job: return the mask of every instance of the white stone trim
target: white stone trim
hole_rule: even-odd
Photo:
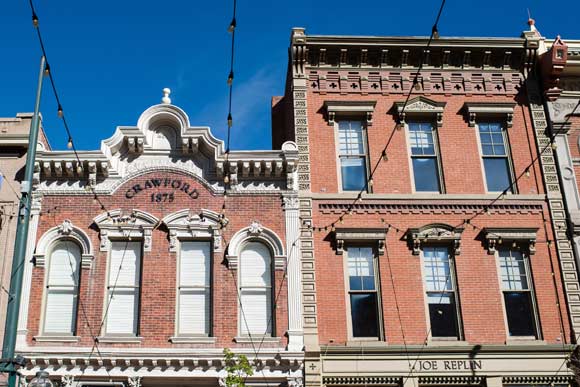
[[[326,108],[328,123],[329,126],[334,126],[336,115],[361,115],[365,116],[367,125],[371,127],[372,123],[373,113],[377,102],[373,100],[369,101],[339,101],[333,100],[331,101],[324,101],[324,107]]]
[[[503,117],[508,128],[513,126],[513,119],[514,109],[516,105],[515,103],[489,102],[467,102],[464,104],[468,117],[469,126],[473,128],[478,120],[478,115],[488,116],[493,115]]]
[[[446,102],[437,102],[422,96],[418,96],[409,100],[406,105],[405,102],[395,102],[394,104],[398,117],[399,125],[405,125],[406,121],[407,115],[432,115],[436,117],[437,127],[441,127],[443,122],[443,113]]]
[[[384,255],[385,251],[385,241],[388,230],[385,228],[337,228],[335,232],[335,242],[336,254],[341,255],[344,253],[344,245],[353,242],[362,242],[373,243],[373,247],[375,248],[378,255]]]
[[[99,215],[93,219],[99,229],[101,241],[100,244],[100,251],[109,251],[111,247],[111,239],[143,239],[143,251],[151,251],[152,239],[152,231],[158,225],[159,221],[156,217],[146,212],[135,209],[126,215],[121,209],[116,209]]]
[[[58,240],[70,240],[78,244],[81,249],[81,267],[83,268],[90,269],[94,256],[93,246],[90,239],[84,230],[72,224],[71,220],[65,219],[62,224],[54,227],[44,233],[38,242],[34,256],[35,267],[44,268],[46,260],[46,255],[48,254],[53,243]]]
[[[464,230],[462,227],[454,227],[446,224],[438,223],[432,223],[419,228],[410,228],[406,234],[408,242],[414,255],[420,255],[424,243],[444,243],[451,244],[454,256],[460,255],[461,251],[461,235]]]
[[[495,255],[498,246],[503,243],[507,243],[516,242],[525,243],[530,255],[534,255],[536,251],[535,247],[538,228],[484,228],[483,233],[488,246],[488,255]]]
[[[286,256],[281,238],[273,231],[263,226],[258,221],[254,221],[248,226],[238,231],[231,239],[227,248],[226,259],[228,263],[228,269],[237,270],[239,261],[239,257],[246,243],[250,241],[258,241],[264,243],[270,250],[273,255],[275,270],[284,270],[286,263]]]
[[[210,210],[202,209],[198,214],[188,209],[184,209],[167,215],[160,221],[165,224],[169,230],[170,243],[169,252],[178,252],[179,240],[211,239],[213,242],[213,250],[217,252],[222,251],[222,241],[221,228],[227,225],[229,221],[216,212]]]

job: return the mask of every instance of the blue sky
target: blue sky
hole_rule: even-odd
[[[231,17],[231,0],[198,1],[104,0],[95,1],[35,0],[48,55],[68,122],[78,149],[99,149],[101,140],[110,137],[118,125],[134,125],[142,111],[160,101],[162,87],[171,87],[173,103],[187,111],[192,125],[209,126],[218,138],[224,139],[226,127],[230,36],[226,31]],[[429,35],[440,0],[391,1],[295,0],[291,2],[252,0],[238,0],[238,17],[233,114],[232,149],[270,149],[270,98],[283,93],[290,31],[293,26],[305,27],[309,34],[364,35]],[[526,27],[528,7],[543,36],[580,39],[577,17],[580,13],[580,0],[552,2],[544,0],[448,0],[438,28],[442,36],[494,36],[517,37]],[[0,29],[2,57],[0,64],[0,117],[13,117],[16,113],[33,110],[40,51],[31,20],[30,9],[26,0],[4,0],[0,10]],[[55,101],[47,83],[41,100],[44,125],[53,149],[64,149],[67,141],[62,124],[57,117]]]

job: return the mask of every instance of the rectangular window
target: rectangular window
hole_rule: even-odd
[[[138,332],[139,304],[141,259],[141,242],[114,241],[111,247],[106,299],[107,303],[105,306],[106,320],[105,330],[107,335],[130,336],[136,336]]]
[[[425,284],[430,321],[431,337],[451,337],[459,339],[460,335],[455,283],[453,262],[447,247],[425,247],[423,250],[423,263],[425,280]]]
[[[185,336],[192,336],[197,335],[206,336],[210,336],[210,306],[211,260],[210,256],[211,246],[210,241],[182,241],[180,244],[181,248],[180,253],[178,293],[178,335]]]
[[[366,188],[367,174],[365,137],[364,132],[364,127],[362,121],[338,121],[339,150],[339,157],[343,191],[359,191]]]
[[[441,186],[439,168],[438,152],[436,142],[436,134],[432,123],[428,122],[412,122],[408,123],[409,131],[411,156],[414,179],[415,191],[420,192],[441,192]]]
[[[506,190],[513,193],[511,172],[509,156],[508,155],[506,134],[504,129],[501,124],[497,123],[478,123],[483,162],[486,179],[487,191],[492,192],[502,192]]]
[[[347,251],[348,267],[348,279],[350,308],[352,329],[352,337],[359,338],[370,337],[379,338],[379,330],[378,297],[373,249],[369,247],[349,247]]]
[[[530,336],[537,337],[535,317],[535,311],[533,299],[533,288],[530,278],[527,257],[518,250],[506,249],[499,249],[499,255],[500,273],[508,326],[509,336]]]

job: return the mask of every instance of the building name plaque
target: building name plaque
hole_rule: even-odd
[[[418,371],[438,371],[461,370],[467,370],[471,371],[476,370],[482,370],[482,360],[426,360],[418,362]]]
[[[157,192],[152,192],[150,195],[151,202],[173,202],[175,198],[174,192],[181,191],[188,195],[191,199],[197,199],[200,193],[190,184],[179,179],[161,178],[152,178],[147,180],[143,183],[134,185],[126,191],[125,196],[128,199],[132,199],[139,193],[149,190],[157,189]]]

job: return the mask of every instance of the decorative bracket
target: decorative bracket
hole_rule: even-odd
[[[452,245],[454,255],[460,255],[461,251],[461,235],[465,228],[458,227],[458,228],[444,224],[434,223],[418,228],[411,228],[406,232],[406,236],[413,255],[420,255],[420,251],[424,244],[431,244],[442,243]]]
[[[387,233],[387,229],[383,228],[337,228],[335,232],[336,250],[336,254],[342,255],[344,251],[344,246],[350,242],[355,242],[357,243],[364,242],[375,245],[378,255],[384,255],[385,251],[385,241]]]
[[[482,232],[486,241],[488,249],[488,254],[494,255],[500,245],[504,243],[517,242],[527,245],[529,254],[532,255],[536,252],[535,246],[536,242],[538,228],[484,228]]]

